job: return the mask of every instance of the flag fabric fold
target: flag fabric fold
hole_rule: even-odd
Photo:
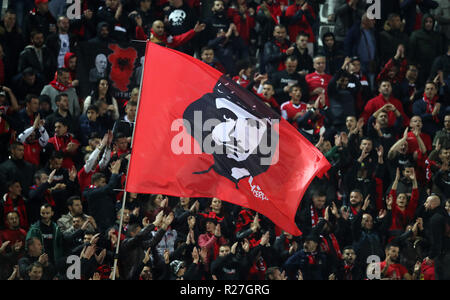
[[[321,176],[331,167],[324,156],[292,126],[267,106],[255,95],[239,86],[216,70],[191,56],[148,42],[146,51],[144,72],[134,134],[126,187],[127,192],[160,194],[189,197],[215,197],[231,203],[252,209],[264,215],[285,231],[295,235],[301,234],[294,221],[299,204],[307,188],[315,176]]]

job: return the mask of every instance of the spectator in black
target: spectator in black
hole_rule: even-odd
[[[32,67],[27,67],[17,76],[13,79],[13,83],[12,88],[20,104],[25,103],[26,95],[31,94],[39,95],[43,88],[45,84],[42,78],[36,72]]]
[[[299,71],[301,75],[305,76],[310,73],[314,72],[313,61],[312,57],[310,52],[309,54],[308,48],[309,34],[304,32],[300,32],[297,37],[295,43],[294,48],[294,52],[291,54],[298,59],[298,66],[297,70]]]
[[[43,32],[39,31],[32,31],[30,37],[31,35],[31,45],[26,46],[24,50],[20,53],[17,72],[21,72],[30,66],[32,68],[38,73],[36,74],[42,78],[44,82],[50,82],[54,77],[57,65],[56,65],[54,56],[50,49],[44,45],[44,41],[45,41]]]
[[[22,143],[17,142],[13,142],[10,146],[10,159],[7,160],[0,164],[0,182],[5,183],[10,179],[14,178],[20,182],[22,189],[23,195],[28,195],[29,189],[33,184],[33,176],[35,169],[33,165],[23,160],[24,154],[24,147]],[[6,191],[6,187],[2,186],[3,191]]]
[[[134,31],[132,30],[131,25],[128,18],[127,13],[124,9],[122,2],[118,0],[109,0],[105,1],[105,5],[100,7],[97,12],[97,22],[106,22],[111,30],[111,36],[114,40],[119,41],[125,41],[134,35]]]
[[[53,264],[49,260],[48,254],[44,253],[42,244],[40,239],[36,237],[31,237],[26,240],[26,246],[25,244],[26,254],[18,261],[20,276],[25,279],[29,279],[28,273],[33,263],[38,262],[43,266],[43,271],[42,280],[52,280],[56,274],[56,270]]]
[[[336,42],[334,34],[331,32],[326,32],[322,37],[322,41],[323,45],[318,53],[326,57],[326,67],[325,72],[328,74],[335,74],[343,64],[345,57],[343,50]],[[312,73],[314,68],[310,68],[308,73]],[[311,62],[312,64],[312,59]]]
[[[198,18],[194,10],[186,3],[182,0],[169,0],[169,8],[165,12],[166,31],[170,35],[176,36],[186,32],[194,28]],[[191,39],[191,41],[175,49],[177,50],[186,53],[190,55],[193,55],[195,48],[194,43]]]
[[[43,32],[44,38],[46,38],[52,33],[56,32],[56,21],[49,11],[48,0],[35,0],[35,9],[34,9],[28,13],[24,20],[24,26],[25,40],[29,40],[29,36],[30,32],[37,31]]]
[[[91,181],[92,185],[83,192],[83,196],[88,200],[89,213],[96,221],[100,232],[104,232],[114,226],[116,218],[115,206],[116,198],[114,189],[117,188],[121,178],[119,172],[121,164],[121,160],[117,160],[112,163],[112,167],[111,171],[112,175],[108,183],[107,183],[105,174],[99,173],[93,174]]]
[[[137,103],[133,101],[129,101],[126,106],[125,112],[125,116],[121,120],[117,120],[114,126],[114,134],[118,133],[122,133],[125,137],[131,137],[134,129],[134,124],[136,116]]]
[[[434,31],[435,20],[433,16],[429,14],[425,14],[422,19],[422,25],[421,29],[414,31],[411,35],[409,40],[408,55],[408,59],[410,63],[416,63],[420,70],[419,77],[419,83],[424,84],[429,77],[432,65],[434,61],[438,56],[443,54],[443,44],[441,35],[438,32]]]
[[[287,32],[285,26],[280,24],[275,26],[273,33],[273,37],[271,41],[266,42],[264,46],[264,51],[262,57],[264,64],[265,69],[260,71],[263,73],[266,73],[270,75],[278,71],[281,71],[285,69],[284,62],[285,58],[290,55],[294,54],[295,47],[291,46],[287,38]]]
[[[77,40],[75,36],[69,31],[70,27],[69,19],[65,16],[59,16],[57,22],[57,32],[49,35],[46,41],[46,46],[52,51],[55,62],[58,68],[64,67],[65,63],[64,60],[66,53],[74,52],[77,44]],[[75,78],[72,79],[75,80]]]
[[[69,99],[67,94],[62,93],[56,96],[55,99],[57,110],[46,118],[46,122],[45,127],[50,136],[53,136],[55,129],[55,125],[57,121],[62,119],[65,120],[68,125],[68,131],[76,136],[79,136],[79,127],[78,120],[71,115],[69,111]]]
[[[357,83],[354,88],[349,88],[349,83],[352,76],[348,71],[348,66],[351,60],[348,56],[341,68],[336,73],[328,84],[329,108],[327,112],[330,125],[338,132],[344,131],[347,125],[345,125],[347,116],[351,116],[356,114],[356,95],[360,89],[360,83],[356,80],[352,80]]]
[[[407,47],[409,39],[408,34],[405,33],[403,29],[404,26],[401,19],[400,15],[393,13],[389,15],[387,20],[384,26],[384,30],[380,34],[380,54],[381,64],[383,65],[388,62],[389,59],[395,56],[398,46],[401,44]]]
[[[343,0],[336,0],[335,12],[336,20],[335,24],[335,29],[334,33],[338,44],[343,44],[347,33],[352,26],[359,21],[365,11],[365,5],[364,1],[360,0],[353,0],[349,1]]]
[[[12,9],[7,9],[3,17],[3,20],[0,24],[0,43],[2,44],[5,56],[5,80],[6,85],[11,85],[13,78],[17,73],[17,67],[19,59],[19,55],[25,46],[25,41],[20,29],[17,25],[16,20],[16,12]]]
[[[96,36],[88,40],[89,44],[94,44],[98,43],[107,46],[108,43],[112,41],[112,39],[110,35],[110,27],[108,23],[106,22],[99,22],[97,26],[96,32]]]
[[[299,85],[302,91],[306,91],[302,95],[301,101],[308,104],[309,96],[307,92],[309,89],[304,76],[297,72],[298,66],[298,59],[293,55],[286,57],[285,63],[286,69],[281,71],[276,72],[271,75],[270,80],[274,85],[275,93],[274,97],[280,105],[285,102],[290,100],[289,91],[290,87],[295,84]]]
[[[400,7],[405,20],[405,31],[408,35],[420,28],[416,28],[417,23],[417,19],[421,14],[423,18],[424,15],[430,13],[430,9],[436,9],[438,6],[438,2],[431,0],[423,0],[419,2],[412,0],[404,0],[400,2]],[[420,12],[417,11],[420,9]]]

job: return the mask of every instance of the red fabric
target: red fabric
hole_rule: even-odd
[[[309,92],[311,92],[320,87],[325,89],[325,98],[326,106],[329,106],[329,102],[327,89],[328,85],[332,78],[332,76],[328,74],[319,74],[318,72],[315,72],[308,74],[304,77],[307,83],[309,88]],[[318,97],[318,95],[314,95],[316,96],[310,97],[310,102],[314,102]]]
[[[272,5],[267,5],[269,4],[265,3],[257,7],[257,9],[256,13],[258,13],[261,8],[262,5],[265,5],[270,13],[271,16],[275,24],[280,24],[280,18],[282,14],[282,12],[280,4],[274,2]]]
[[[408,146],[408,152],[411,153],[416,152],[416,151],[420,152],[420,150],[417,139],[413,132],[408,132],[407,138]],[[428,152],[432,150],[432,143],[431,139],[429,135],[425,133],[420,133],[420,136]]]
[[[407,270],[403,265],[399,264],[390,264],[386,273],[385,277],[390,278],[394,278],[394,277],[399,280],[403,279],[404,275],[409,272]],[[384,261],[380,263],[380,269],[383,270],[386,264],[386,262]]]
[[[394,77],[393,79],[389,78],[388,74],[391,69],[395,66],[394,61],[394,59],[390,59],[386,64],[378,75],[377,78],[377,82],[379,83],[383,80],[388,80],[392,83],[390,84],[395,84],[399,83],[404,80],[406,74],[407,68],[407,60],[405,59],[402,60],[400,66],[398,66],[398,71]]]
[[[229,14],[234,24],[235,24],[240,37],[242,38],[247,45],[249,45],[250,41],[250,35],[251,29],[255,28],[255,19],[249,14],[248,9],[245,13],[245,19],[239,12],[239,10],[232,8],[229,9]]]
[[[78,173],[77,175],[78,181],[80,187],[80,191],[82,196],[82,200],[84,201],[86,200],[83,195],[83,193],[86,187],[88,187],[91,185],[91,181],[92,175],[100,171],[100,167],[97,165],[95,169],[90,171],[91,172],[87,173],[85,171],[84,165],[83,167]]]
[[[280,108],[279,104],[278,103],[274,97],[271,97],[271,98],[267,100],[263,95],[262,92],[261,94],[257,94],[261,99],[264,102],[270,104],[271,107],[276,109]]]
[[[364,118],[366,124],[371,115],[386,104],[389,103],[393,104],[399,111],[402,115],[403,119],[403,126],[409,126],[409,120],[408,116],[404,112],[402,103],[397,99],[392,96],[387,101],[380,93],[378,96],[368,101],[361,115],[362,118]],[[388,126],[394,126],[396,118],[394,111],[388,111]]]
[[[46,203],[50,204],[54,209],[56,205],[56,204],[52,195],[49,189],[46,189],[44,193],[44,198],[46,202]],[[39,187],[38,186],[34,185],[30,187],[30,190],[35,190]]]
[[[434,261],[431,265],[427,265],[425,261],[423,261],[421,267],[421,271],[423,278],[423,280],[435,280],[435,268]]]
[[[270,116],[276,114],[255,96],[228,79],[216,70],[188,55],[148,42],[141,98],[149,100],[141,103],[137,114],[135,131],[126,187],[127,192],[159,194],[190,197],[216,197],[234,204],[253,209],[267,217],[284,230],[295,235],[301,234],[294,221],[296,212],[305,191],[314,177],[323,175],[331,166],[321,152],[317,149],[284,120],[273,126],[279,136],[277,149],[268,168],[254,176],[244,176],[235,181],[231,179],[231,164],[216,166],[213,155],[202,152],[197,141],[187,132],[181,120],[189,105],[197,104],[200,99],[207,96],[218,101],[223,98],[213,97],[213,89],[219,87],[233,96],[233,100],[240,104],[240,109],[248,112],[249,108],[260,116]],[[194,145],[193,149],[185,149],[190,154],[180,153],[176,154],[173,145],[180,138]],[[240,162],[245,167],[254,170],[255,165],[245,160]],[[174,126],[175,119],[181,121],[180,126]],[[220,174],[222,168],[230,168]],[[244,98],[247,104],[244,109]],[[179,129],[170,130],[175,127]]]
[[[161,36],[156,34],[152,28],[151,33],[150,40],[155,43],[162,44],[166,45],[166,46],[171,48],[175,48],[182,45],[186,43],[194,37],[196,32],[192,29],[182,34],[174,36],[167,37],[166,33]],[[139,40],[148,40],[148,35],[144,31],[142,27],[136,26],[136,38]]]
[[[40,162],[40,153],[42,148],[40,145],[38,140],[33,141],[35,142],[30,143],[26,142],[25,144],[24,142],[24,160],[36,166],[39,166]]]
[[[65,135],[60,137],[56,136],[56,135],[49,139],[48,143],[53,144],[54,147],[56,151],[62,151],[64,154],[64,158],[62,163],[62,167],[69,170],[70,169],[74,166],[74,163],[72,159],[73,154],[67,151],[67,147],[70,142],[80,145],[80,142],[74,138],[71,134],[67,134]]]
[[[20,228],[16,230],[6,229],[0,231],[0,246],[3,242],[7,241],[11,242],[9,246],[9,248],[13,246],[15,242],[20,241],[22,241],[23,245],[25,245],[25,242],[27,233],[24,229]]]
[[[405,230],[406,226],[414,219],[414,215],[418,204],[419,193],[417,188],[412,190],[411,198],[408,203],[404,211],[401,211],[398,207],[396,201],[397,195],[395,190],[391,190],[389,194],[393,196],[392,210],[392,224],[389,230]]]
[[[72,86],[68,85],[70,86],[66,86],[59,82],[55,79],[54,80],[50,82],[50,85],[54,88],[60,92],[64,92]]]
[[[13,200],[9,195],[9,193],[6,193],[2,200],[3,201],[4,213],[5,226],[7,226],[6,223],[7,215],[9,212],[16,211],[19,215],[20,227],[26,230],[29,228],[27,213],[27,211],[24,199],[20,196],[16,199],[16,205],[14,205],[14,201]]]
[[[298,126],[297,122],[293,121],[293,119],[297,113],[306,113],[307,109],[307,104],[303,103],[301,103],[297,106],[292,103],[292,101],[287,101],[281,105],[281,111],[286,111],[288,117],[288,121],[296,128],[298,128]]]
[[[251,80],[244,79],[238,76],[235,76],[231,79],[240,85],[245,88],[249,85],[250,81]]]
[[[135,193],[151,193],[190,197],[217,197],[225,201],[257,211],[270,219],[284,230],[296,236],[301,234],[294,221],[296,212],[305,191],[315,176],[321,176],[330,168],[330,164],[321,153],[285,120],[281,120],[278,125],[274,123],[273,129],[279,137],[276,151],[270,166],[254,176],[242,176],[237,182],[231,179],[231,165],[235,167],[235,162],[215,165],[215,156],[203,152],[197,141],[187,132],[182,120],[188,106],[199,103],[200,99],[215,99],[215,103],[224,98],[214,97],[213,90],[219,87],[228,93],[240,106],[240,112],[252,110],[260,116],[275,116],[275,113],[254,95],[231,81],[214,69],[188,55],[148,42],[147,47],[142,93],[142,98],[148,100],[141,103],[137,116],[126,190]],[[183,148],[187,152],[175,153],[174,145],[180,148],[181,137],[186,142],[185,146],[194,145],[193,149]],[[255,164],[246,160],[239,162],[244,167],[254,171]],[[216,109],[204,111],[212,113]]]
[[[289,37],[291,42],[295,42],[297,37],[300,32],[304,32],[309,34],[309,41],[307,42],[314,43],[316,40],[312,28],[307,19],[304,13],[303,14],[302,19],[297,23],[288,26]],[[293,17],[300,9],[301,11],[301,6],[294,3],[287,8],[285,14],[286,17]],[[308,10],[314,19],[316,18],[313,7],[308,4]]]

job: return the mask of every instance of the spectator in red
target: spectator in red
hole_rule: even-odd
[[[45,146],[47,145],[49,138],[48,134],[44,126],[44,120],[41,120],[38,114],[32,127],[28,128],[23,132],[19,136],[17,140],[24,144],[24,148],[25,152],[24,156],[24,160],[30,162],[36,166],[40,166],[40,155]],[[39,138],[35,138],[37,137],[37,129],[39,132]]]
[[[53,137],[49,139],[49,144],[53,145],[54,151],[61,151],[64,155],[64,159],[62,165],[62,167],[69,170],[75,165],[73,159],[75,159],[78,153],[78,149],[80,145],[80,142],[74,138],[72,134],[68,132],[68,126],[67,121],[63,119],[59,119],[59,120],[55,122],[55,133]]]
[[[445,101],[439,97],[437,84],[432,81],[426,82],[425,88],[422,99],[417,99],[413,105],[412,110],[415,115],[419,115],[422,119],[423,123],[423,130],[428,134],[434,136],[438,130],[442,127],[442,120],[446,111],[447,106]]]
[[[280,110],[281,108],[281,113],[282,117],[292,124],[292,125],[298,129],[297,120],[306,113],[308,109],[308,104],[301,102],[302,92],[301,87],[297,84],[293,85],[289,86],[289,93],[291,100],[282,104]]]
[[[20,214],[16,211],[11,211],[6,214],[6,225],[7,225],[6,229],[0,231],[0,242],[11,241],[10,246],[14,249],[17,244],[24,246],[27,232],[22,228],[20,226]],[[19,247],[23,250],[25,248]]]
[[[312,28],[313,23],[314,24],[316,17],[313,7],[305,0],[295,0],[295,3],[289,6],[286,10],[285,15],[287,19],[290,42],[294,42],[300,32],[308,33],[309,37],[309,41],[308,41],[311,45],[316,42]]]
[[[327,94],[328,85],[332,78],[332,76],[325,73],[326,67],[326,57],[322,55],[317,55],[313,60],[313,65],[315,72],[308,74],[305,78],[309,88],[310,102],[315,101],[319,96],[324,95],[325,99],[325,104],[320,106],[321,109],[325,106],[329,106],[328,93]]]
[[[389,121],[388,122],[388,126],[392,126],[395,124],[396,116],[400,113],[403,118],[403,125],[406,126],[409,124],[409,120],[408,116],[404,113],[402,103],[397,99],[393,97],[392,92],[392,86],[390,82],[386,80],[382,80],[379,85],[379,89],[378,90],[380,94],[376,97],[370,100],[365,106],[364,110],[361,115],[365,122],[367,122],[370,116],[375,112],[384,106],[387,108]]]
[[[381,278],[388,278],[392,280],[413,280],[413,277],[408,272],[405,266],[401,265],[399,262],[399,246],[392,244],[388,244],[385,249],[386,259],[382,262],[378,264],[381,270]]]
[[[8,213],[13,211],[17,211],[19,215],[19,220],[21,228],[28,230],[29,226],[27,210],[26,206],[25,201],[22,195],[22,188],[20,182],[17,180],[13,180],[6,183],[6,185],[8,192],[3,196],[2,200],[3,214],[2,218],[6,221],[6,217]],[[5,223],[1,226],[6,225]]]
[[[236,8],[230,8],[228,12],[231,12],[231,18],[233,22],[236,26],[239,35],[248,47],[250,44],[250,39],[252,36],[252,32],[255,26],[255,17],[254,19],[255,12],[253,8],[249,8],[247,4],[247,0],[236,0]]]
[[[395,179],[393,183],[387,200],[387,208],[392,211],[392,223],[389,229],[389,234],[391,239],[396,236],[401,235],[405,230],[407,225],[411,223],[414,219],[415,212],[418,205],[419,195],[418,186],[416,176],[414,170],[410,176],[410,178],[412,181],[412,191],[411,196],[408,200],[408,195],[404,192],[397,193],[397,189],[400,178],[400,171],[397,167],[396,175]]]
[[[376,79],[378,83],[383,80],[389,80],[393,86],[394,90],[397,85],[398,85],[404,80],[406,72],[407,65],[407,61],[405,57],[405,48],[402,44],[398,46],[397,51],[394,57],[389,60],[378,75]]]

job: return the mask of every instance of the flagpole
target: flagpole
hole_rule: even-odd
[[[127,192],[125,188],[124,188],[122,202],[121,217],[120,217],[118,237],[114,258],[113,273],[112,280],[116,280],[116,273],[119,256],[120,245],[120,241],[122,229],[123,222],[124,212],[126,201]],[[142,87],[143,80],[145,68],[145,56],[147,53],[147,45],[149,41],[148,39],[146,42],[146,47],[144,57],[144,63],[142,69],[141,79],[140,80],[139,95],[137,103],[135,120],[132,133],[131,146],[133,145],[137,116],[139,109],[139,104],[141,99]],[[128,175],[128,171],[131,160],[131,155],[128,162],[126,175],[124,185],[126,188],[126,184]],[[143,41],[138,41],[141,42]]]

